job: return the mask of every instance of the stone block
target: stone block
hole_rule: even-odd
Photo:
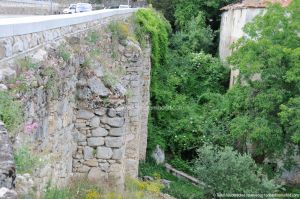
[[[111,109],[108,109],[107,115],[110,117],[115,117],[117,112],[116,111],[114,108],[109,108]]]
[[[86,119],[87,120],[92,118],[93,116],[94,118],[94,113],[91,112],[86,110],[79,110],[77,114],[77,118],[82,119]]]
[[[104,138],[102,137],[92,137],[87,139],[88,145],[93,147],[94,146],[99,146],[104,145]]]
[[[6,54],[6,50],[3,44],[0,44],[0,59],[4,58]]]
[[[110,159],[112,157],[113,153],[111,148],[107,147],[97,147],[97,158],[104,159]]]
[[[77,172],[82,173],[86,173],[90,171],[90,167],[89,167],[85,165],[81,166],[77,169]]]
[[[98,117],[93,117],[90,122],[90,126],[93,127],[99,127],[100,123],[100,118]]]
[[[86,161],[82,164],[89,166],[90,167],[97,167],[98,165],[98,161],[95,159],[91,159]]]
[[[107,172],[109,171],[109,168],[110,164],[106,162],[107,163],[99,163],[99,166],[102,171]]]
[[[102,137],[108,135],[108,131],[105,129],[101,127],[99,127],[97,128],[92,130],[91,134],[93,135],[91,136],[98,137]]]
[[[114,118],[105,118],[101,119],[101,122],[105,124],[107,124],[112,127],[117,127],[115,128],[119,127],[122,127],[124,125],[125,121],[125,119],[123,118],[116,117]]]
[[[101,169],[97,167],[93,167],[93,169],[92,167],[88,174],[88,181],[89,179],[92,183],[93,182],[98,185],[102,185],[106,183],[108,178],[108,174],[107,173],[102,171]]]
[[[121,137],[106,137],[105,140],[105,145],[108,147],[113,147],[118,148],[123,146],[124,144],[123,138]]]
[[[85,160],[92,159],[94,156],[94,149],[92,147],[86,146],[85,148],[84,146],[83,155]]]
[[[99,108],[101,109],[96,109],[95,112],[96,115],[102,116],[106,114],[106,108]]]
[[[121,160],[123,158],[124,150],[125,149],[121,148],[119,149],[113,149],[113,152],[112,159],[119,160]]]
[[[120,136],[124,135],[124,131],[125,133],[124,128],[111,128],[109,131],[109,135],[112,136]]]
[[[109,91],[102,82],[101,80],[96,77],[93,77],[89,79],[87,83],[90,88],[92,92],[99,96],[103,97],[108,96],[110,92]]]

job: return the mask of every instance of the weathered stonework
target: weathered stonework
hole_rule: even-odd
[[[84,24],[78,24],[40,32],[0,39],[5,48],[5,58],[0,59],[0,83],[5,83],[4,78],[20,73],[16,63],[22,56],[30,57],[34,62],[38,63],[39,67],[26,73],[32,73],[28,81],[29,90],[21,93],[19,97],[24,105],[25,119],[26,125],[36,124],[38,126],[31,132],[20,132],[16,138],[15,147],[26,144],[32,146],[36,154],[40,156],[43,164],[35,169],[31,177],[38,191],[42,191],[50,180],[53,185],[60,186],[66,185],[71,178],[76,177],[87,176],[90,180],[100,184],[109,186],[117,190],[123,190],[126,175],[137,177],[139,159],[145,157],[147,134],[147,122],[149,98],[150,70],[150,45],[142,49],[137,42],[129,39],[117,43],[113,41],[108,26],[112,21],[123,21],[130,23],[126,14]],[[71,57],[66,61],[58,56],[61,45],[66,52],[71,52]],[[91,32],[96,32],[99,37],[94,41],[86,41]],[[96,51],[96,55],[91,54]]]
[[[14,188],[15,187],[15,183],[14,181],[16,176],[15,165],[13,157],[13,151],[11,142],[9,138],[9,136],[5,128],[3,123],[0,120],[0,188],[4,187],[10,189]]]
[[[15,184],[16,172],[14,160],[13,155],[13,150],[12,146],[7,130],[6,130],[2,121],[0,121],[0,199],[9,199],[7,198],[13,199],[17,198],[17,194],[16,193],[13,189],[15,188]]]

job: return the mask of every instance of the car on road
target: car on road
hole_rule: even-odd
[[[126,8],[130,8],[130,6],[128,5],[119,5],[119,9]]]
[[[70,14],[84,12],[88,12],[92,11],[92,5],[88,3],[78,3],[76,4],[70,4],[70,6],[62,11],[64,12],[62,13],[66,14]]]

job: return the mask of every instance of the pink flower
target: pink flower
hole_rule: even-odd
[[[35,122],[31,123],[27,123],[24,128],[24,131],[27,133],[31,133],[38,128],[38,124]]]

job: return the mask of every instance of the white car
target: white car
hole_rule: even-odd
[[[88,3],[79,3],[75,4],[70,4],[69,8],[64,9],[63,12],[65,14],[70,14],[84,12],[88,12],[92,11],[92,5]]]
[[[119,9],[126,8],[130,8],[130,6],[128,5],[119,5]]]

